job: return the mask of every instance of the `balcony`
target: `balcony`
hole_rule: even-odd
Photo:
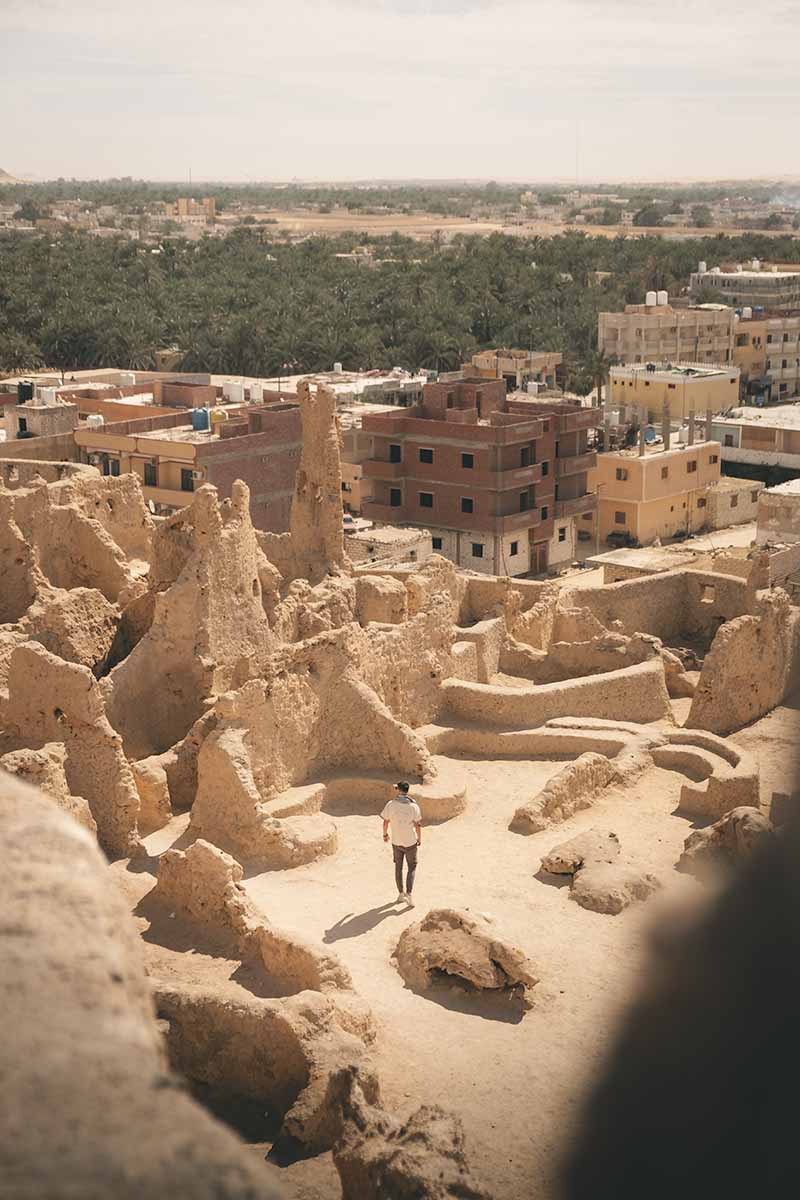
[[[584,473],[596,466],[597,458],[596,452],[590,451],[577,455],[559,457],[555,458],[555,470],[558,477]]]
[[[555,519],[560,519],[597,511],[598,503],[597,493],[588,493],[582,496],[570,499],[560,499],[555,501]]]
[[[586,408],[575,412],[560,415],[560,427],[562,432],[566,433],[586,430],[602,426],[602,408]]]
[[[391,462],[386,460],[370,459],[362,462],[362,474],[368,478],[387,479],[394,480],[403,477],[406,465],[402,462]]]

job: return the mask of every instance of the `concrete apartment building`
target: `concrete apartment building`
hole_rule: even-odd
[[[593,506],[593,498],[586,496],[586,476],[596,457],[586,446],[588,432],[597,422],[596,410],[536,403],[531,397],[508,398],[505,381],[474,378],[427,384],[421,404],[401,412],[363,417],[363,429],[373,437],[373,456],[364,463],[364,475],[373,481],[373,499],[363,504],[364,516],[379,522],[423,526],[431,531],[434,549],[464,567],[491,574],[519,575],[546,571],[558,513],[566,521]],[[556,482],[561,492],[556,503]]]
[[[609,535],[627,536],[645,546],[657,537],[662,539],[672,537],[681,532],[695,532],[708,523],[708,491],[720,481],[720,445],[714,441],[704,442],[667,449],[662,446],[605,453],[598,456],[596,466],[590,475],[590,485],[597,489],[598,501],[598,534],[600,545],[608,543]]]
[[[16,402],[3,405],[3,425],[7,442],[23,439],[50,437],[71,432],[79,422],[79,406],[60,397],[55,387],[34,389],[32,384],[22,383],[17,386]]]
[[[363,464],[372,456],[372,436],[362,428],[364,416],[393,412],[397,406],[390,404],[378,404],[356,403],[338,410],[341,442],[342,498],[344,511],[357,516],[361,514],[363,503],[373,498],[373,480],[364,474]]]
[[[742,378],[742,397],[774,403],[800,395],[800,313],[766,312],[758,315],[748,306],[736,318],[734,348],[734,362],[740,367]]]
[[[205,197],[198,201],[188,197],[178,197],[175,202],[164,202],[164,212],[166,217],[182,222],[190,222],[197,221],[211,223],[216,217],[216,202],[214,197]]]
[[[735,307],[748,307],[782,311],[800,308],[800,270],[781,270],[776,264],[765,270],[759,260],[754,259],[747,268],[740,265],[733,270],[725,270],[719,267],[708,268],[706,262],[699,262],[697,271],[691,273],[689,286],[690,296],[695,299],[702,292],[713,291],[719,302]]]
[[[289,509],[302,443],[299,405],[284,403],[243,409],[226,420],[212,423],[209,430],[192,428],[183,413],[76,430],[74,436],[82,461],[97,466],[104,474],[117,475],[130,471],[139,476],[146,501],[151,501],[156,512],[167,515],[185,506],[195,488],[206,482],[216,486],[222,499],[230,496],[233,482],[241,479],[249,486],[251,515],[256,528],[281,533],[289,528]]]
[[[730,408],[739,402],[739,367],[712,367],[698,363],[651,363],[645,364],[633,364],[612,367],[609,372],[609,405],[613,408],[636,408],[646,412],[649,421],[660,420],[666,406],[672,420],[684,421],[694,414],[716,413]]]
[[[722,459],[728,471],[737,475],[756,473],[771,481],[792,474],[800,474],[800,405],[786,405],[768,409],[739,408],[727,417],[716,416],[712,423],[712,437],[720,443]]]
[[[683,308],[673,308],[668,302],[667,292],[649,292],[646,304],[627,304],[623,313],[601,312],[598,317],[598,348],[603,351],[609,360],[621,363],[678,362],[708,363],[722,365],[734,362],[734,337],[735,315],[731,308],[721,304],[704,304]]]
[[[558,385],[558,378],[563,359],[561,353],[530,351],[515,349],[498,349],[475,353],[469,363],[463,364],[462,375],[466,378],[503,379],[509,392],[525,389],[529,383],[539,384],[542,388],[555,389]]]

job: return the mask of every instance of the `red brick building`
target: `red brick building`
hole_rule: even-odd
[[[373,499],[363,505],[364,516],[387,523],[421,525],[431,530],[435,549],[463,567],[492,574],[516,575],[547,570],[557,514],[570,523],[576,511],[591,510],[595,499],[586,495],[586,473],[595,460],[587,448],[588,430],[597,424],[596,412],[574,405],[507,394],[504,380],[466,379],[426,385],[421,404],[393,413],[365,416],[361,428],[373,438],[373,454],[363,465],[364,475],[373,479]]]

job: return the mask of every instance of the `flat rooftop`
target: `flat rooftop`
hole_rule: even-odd
[[[423,528],[415,527],[383,526],[366,529],[359,529],[347,534],[348,538],[356,539],[374,544],[390,545],[417,540],[421,537],[429,536],[429,531]]]
[[[220,440],[219,435],[206,430],[196,430],[190,425],[141,432],[131,436],[138,438],[194,444],[201,444]],[[113,433],[113,426],[95,431],[101,433],[105,431]]]
[[[733,271],[726,271],[712,269],[704,272],[692,272],[696,275],[701,275],[704,279],[708,277],[729,279],[733,278],[751,280],[776,279],[800,279],[800,271],[749,270]]]
[[[800,403],[792,404],[771,406],[767,408],[741,407],[733,408],[727,415],[713,416],[713,424],[758,424],[770,427],[800,428]]]
[[[708,366],[700,364],[680,363],[676,364],[670,363],[659,364],[655,363],[655,370],[647,370],[647,364],[616,365],[611,368],[611,375],[617,374],[621,375],[640,374],[646,378],[665,376],[672,378],[691,379],[703,379],[716,376],[727,376],[739,373],[739,367]]]
[[[590,557],[585,560],[594,567],[613,566],[636,569],[646,573],[653,573],[675,569],[693,562],[697,556],[693,551],[675,547],[642,547],[638,548],[621,548]]]
[[[663,457],[677,456],[689,452],[695,452],[702,447],[720,449],[720,442],[713,440],[706,441],[704,438],[696,436],[693,444],[683,443],[679,445],[671,445],[669,450],[665,449],[662,441],[654,443],[645,443],[645,456],[640,455],[638,443],[628,448],[618,450],[599,452],[598,457],[598,463],[602,459],[623,459],[628,460],[632,458],[645,457],[656,455]],[[673,441],[675,436],[673,432]]]

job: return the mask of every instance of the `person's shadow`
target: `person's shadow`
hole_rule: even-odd
[[[404,915],[410,911],[407,907],[399,907],[398,902],[391,902],[366,911],[360,914],[348,914],[339,920],[324,933],[323,942],[329,944],[342,939],[359,936],[374,928],[386,918]]]

